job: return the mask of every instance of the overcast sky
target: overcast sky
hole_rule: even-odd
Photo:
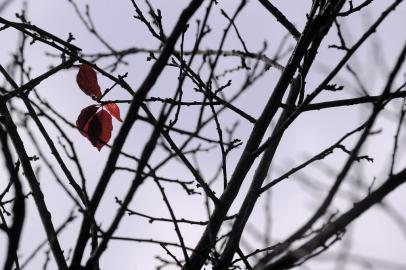
[[[270,177],[275,177],[333,143],[345,133],[356,127],[366,117],[365,112],[358,107],[305,113],[289,130],[280,145]],[[387,68],[391,68],[406,40],[406,5],[401,5],[387,20],[350,63],[356,69],[372,94],[382,91]],[[305,172],[279,185],[272,192],[273,225],[271,236],[277,241],[288,235],[307,219],[320,200],[321,193],[312,193],[304,183],[309,179],[328,185],[333,178],[315,166]],[[361,217],[349,231],[351,242],[341,241],[357,254],[394,262],[406,268],[406,236],[380,206],[376,207]],[[76,1],[83,11],[85,2],[90,5],[92,17],[99,33],[117,50],[135,46],[154,49],[160,45],[148,33],[143,24],[133,18],[135,14],[130,1]],[[74,44],[82,48],[85,53],[106,52],[106,48],[96,39],[87,32],[71,5],[65,0],[28,0],[27,5],[27,18],[34,24],[66,40],[70,31],[75,37]],[[267,55],[272,56],[285,32],[257,1],[251,0],[236,20],[236,24],[250,51],[257,52],[263,47],[264,40],[268,43]],[[57,74],[39,86],[38,91],[62,114],[73,122],[82,108],[93,102],[78,89],[75,79],[77,69],[72,69]],[[102,258],[102,269],[153,269],[160,263],[153,257],[158,254],[166,255],[158,245],[120,242],[111,242],[108,250]],[[380,120],[376,128],[385,128],[384,132],[369,142],[363,151],[375,159],[374,163],[365,163],[358,165],[351,175],[362,177],[370,184],[375,176],[378,184],[387,171],[389,145],[384,143],[391,140],[395,125],[389,116]],[[150,223],[144,219],[129,216],[122,223],[116,235],[177,241],[172,224]],[[271,92],[280,72],[272,68],[266,76],[234,104],[254,116],[258,116]],[[89,191],[98,179],[109,150],[96,151],[75,129],[67,131],[78,146],[81,159],[87,172]],[[41,173],[41,184],[55,224],[59,224],[68,214],[72,206],[45,168]],[[342,23],[343,33],[350,43],[356,41],[365,30],[391,1],[375,0],[366,11],[357,14]],[[155,216],[169,216],[158,190],[152,181],[147,181],[136,195],[132,205],[132,209]],[[319,84],[326,72],[338,62],[342,54],[326,47],[338,41],[333,28],[330,34],[320,48],[319,55],[307,83],[309,89]],[[207,220],[201,198],[188,198],[181,189],[168,187],[167,191],[178,216],[198,220]],[[131,179],[129,174],[121,172],[114,175],[110,189],[101,204],[98,219],[107,227],[117,205],[113,202],[115,196],[122,198]],[[23,259],[45,236],[31,198],[22,237],[20,254]],[[209,23],[213,31],[203,43],[202,49],[216,49],[222,32],[227,22],[220,12],[220,6],[231,15],[239,1],[222,0],[215,9]],[[46,71],[50,64],[57,64],[59,60],[46,56],[45,52],[56,52],[36,42],[27,49],[27,66],[31,66],[33,77]],[[311,0],[279,0],[273,1],[297,27],[300,32],[303,28]],[[127,80],[135,90],[149,70],[151,63],[145,61],[147,54],[126,58],[130,65],[120,67],[114,74],[130,73]],[[150,2],[162,11],[164,28],[168,34],[181,11],[189,1],[154,0]],[[125,147],[127,151],[138,155],[142,149],[142,144],[150,135],[150,128],[144,124],[136,124]],[[13,30],[0,31],[1,48],[0,59],[2,65],[9,63],[19,38]],[[167,70],[153,88],[151,95],[160,96],[170,96],[176,86],[176,71]],[[200,156],[201,171],[204,177],[212,176],[217,168],[219,151]],[[264,205],[270,201],[267,195],[263,197],[256,207],[247,227],[254,226],[262,232],[264,228]],[[387,202],[396,209],[401,216],[406,217],[405,199],[406,188],[402,187],[391,195]],[[61,241],[65,253],[75,244],[77,231],[81,218],[79,213],[75,225],[63,233]],[[161,173],[170,177],[184,179],[192,179],[187,169],[178,163],[171,163],[172,167],[165,167]],[[200,236],[202,228],[185,225],[181,227],[187,245],[193,247]],[[348,74],[343,73],[335,79],[340,83],[348,83],[342,96],[359,96]],[[11,20],[16,20],[14,13],[21,11],[22,1],[15,0],[1,16]],[[346,154],[338,153],[324,162],[335,170],[341,169]],[[244,142],[251,130],[251,124],[242,120],[235,135]],[[187,109],[180,116],[181,125],[192,128],[193,109]],[[233,30],[225,44],[226,49],[243,49]],[[190,48],[194,40],[196,22],[192,22],[184,45]],[[226,59],[220,62],[219,71],[235,66],[239,59]],[[226,113],[219,118],[223,124],[230,126],[237,117],[231,113]],[[253,248],[262,247],[249,231],[243,238]],[[26,269],[40,269],[46,255],[42,254]],[[352,203],[338,199],[335,204],[336,210],[345,211]],[[0,265],[2,265],[6,238],[0,234]],[[125,91],[114,89],[112,99],[129,98]],[[5,170],[0,167],[0,188],[7,182]],[[99,75],[99,82],[103,89],[111,86],[111,82]],[[240,152],[236,151],[229,159],[231,172]],[[364,191],[352,190],[350,184],[343,188],[352,191],[361,199]],[[161,160],[165,152],[159,151],[152,157],[155,162]],[[239,209],[241,195],[231,209],[230,214]],[[311,269],[326,269],[325,261],[320,260],[320,264]],[[332,94],[324,94],[316,100],[328,100],[332,98]],[[211,135],[216,135],[213,124],[204,133]],[[124,159],[119,164],[135,167],[134,163]],[[121,124],[114,121],[113,139]],[[34,148],[27,142],[27,148],[31,156],[35,154]],[[338,244],[328,254],[336,254],[341,249]],[[241,79],[234,75],[232,84],[237,86]],[[120,105],[121,112],[124,116],[128,105]],[[202,15],[202,7],[194,19]],[[109,62],[99,62],[102,67]],[[288,44],[295,44],[292,38]]]

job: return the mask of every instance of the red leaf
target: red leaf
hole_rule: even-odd
[[[109,113],[119,121],[122,122],[122,120],[120,116],[120,110],[117,104],[113,103],[109,103],[105,105],[102,107],[106,108]]]
[[[101,111],[97,113],[93,116],[89,122],[87,132],[88,138],[92,144],[94,146],[100,151],[103,146],[110,140],[111,136],[111,132],[113,127],[112,124],[112,118],[110,114],[105,110],[101,110]]]
[[[79,69],[79,71],[76,78],[78,86],[79,86],[82,91],[86,94],[90,96],[94,99],[100,98],[102,94],[101,93],[100,87],[97,80],[97,76],[95,70],[94,72],[93,68],[88,65],[84,64],[82,64]]]
[[[99,107],[97,106],[99,105],[91,105],[87,107],[83,109],[82,109],[78,117],[76,122],[76,126],[79,130],[83,136],[88,137],[88,127],[90,119],[94,116]]]

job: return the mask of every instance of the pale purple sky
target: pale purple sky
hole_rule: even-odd
[[[306,113],[287,131],[275,158],[276,162],[272,177],[276,176],[335,142],[343,134],[354,128],[366,117],[365,112],[355,108]],[[367,87],[374,93],[381,91],[385,75],[378,65],[391,67],[406,39],[406,5],[402,4],[387,20],[370,41],[365,44],[351,63],[359,72]],[[379,206],[365,213],[351,228],[352,242],[351,247],[355,253],[394,262],[406,266],[406,237]],[[134,11],[130,1],[95,1],[77,1],[80,8],[89,3],[94,21],[99,32],[116,50],[131,47],[156,48],[158,44],[139,21],[133,19]],[[108,50],[87,32],[66,0],[30,0],[28,4],[28,19],[34,24],[62,38],[66,38],[71,31],[76,39],[74,43],[88,53]],[[272,235],[276,241],[288,235],[306,220],[321,199],[308,193],[300,175],[277,186],[272,193],[272,206],[274,218]],[[249,50],[258,51],[266,40],[269,45],[267,52],[271,57],[285,31],[262,7],[257,1],[251,0],[236,22],[241,34],[247,42]],[[74,122],[80,110],[92,102],[78,88],[75,81],[76,70],[72,69],[56,75],[38,87],[39,92],[61,113]],[[108,250],[101,260],[102,269],[130,269],[145,270],[154,269],[159,262],[153,257],[158,254],[166,255],[158,245],[118,242],[111,242]],[[377,186],[387,173],[388,163],[387,155],[391,148],[391,143],[395,125],[389,118],[381,118],[375,128],[385,128],[384,132],[367,143],[373,147],[366,147],[363,151],[375,158],[375,163],[363,163],[351,175],[361,175],[368,184],[377,176]],[[177,241],[172,224],[153,223],[134,217],[129,217],[122,222],[117,235]],[[99,154],[76,130],[68,130],[77,145],[87,173],[90,191],[98,179],[109,150],[104,148]],[[279,71],[272,70],[235,104],[256,117],[260,113],[279,75]],[[65,199],[49,173],[43,170],[41,184],[55,224],[59,224],[71,210],[71,203]],[[136,194],[131,208],[157,216],[169,216],[156,186],[148,180]],[[361,34],[391,1],[376,0],[366,11],[353,16],[347,23],[342,25],[345,36],[352,41],[357,40]],[[200,220],[207,219],[200,197],[188,198],[181,189],[168,188],[167,192],[179,217]],[[131,177],[122,172],[115,174],[98,213],[100,222],[107,226],[117,207],[113,196],[123,197]],[[307,83],[309,89],[321,82],[326,69],[334,66],[343,54],[327,49],[327,45],[337,42],[336,32],[333,28],[328,37],[319,50],[319,56]],[[23,259],[45,236],[31,198],[22,238],[20,255]],[[311,1],[271,1],[302,31]],[[120,67],[115,74],[129,73],[128,81],[135,90],[149,70],[150,62],[145,61],[146,55],[129,56],[130,67]],[[57,60],[44,56],[44,52],[53,51],[38,43],[28,49],[27,64],[32,67],[32,76],[42,74],[51,63],[56,64]],[[155,7],[161,9],[165,31],[169,33],[181,10],[189,1],[151,0]],[[215,8],[210,23],[213,31],[201,47],[215,49],[226,22],[219,8]],[[150,129],[143,124],[136,124],[125,147],[127,151],[138,154],[142,149],[142,142],[150,136]],[[0,55],[1,64],[6,64],[15,48],[17,39],[13,30],[0,31],[1,48]],[[152,95],[170,95],[176,85],[175,72],[168,70],[153,88]],[[406,214],[405,199],[406,187],[401,187],[386,200],[406,219]],[[201,157],[203,176],[212,176],[217,166],[219,151]],[[193,247],[199,238],[202,228],[185,224],[181,227],[187,245]],[[188,171],[178,163],[172,163],[172,167],[166,167],[161,173],[174,178],[192,179]],[[263,196],[254,211],[249,223],[262,231],[264,220],[263,208],[266,196]],[[66,252],[75,243],[80,216],[73,227],[62,234],[61,243]],[[334,179],[314,168],[306,171],[306,179],[315,179],[327,185]],[[14,14],[22,9],[22,1],[15,1],[1,16],[16,21]],[[241,120],[236,136],[244,141],[250,133],[251,125]],[[347,155],[338,153],[325,161],[337,165],[339,171]],[[242,49],[232,30],[225,47],[229,49]],[[219,5],[230,13],[234,11],[238,1],[222,0]],[[381,44],[385,63],[380,62],[373,50],[374,44]],[[235,120],[237,115],[226,113],[219,120],[226,125]],[[44,258],[42,253],[27,269],[40,269]],[[194,37],[195,23],[191,22],[189,35],[186,39],[186,46],[191,45]],[[351,205],[346,200],[337,200],[335,206],[343,212]],[[180,116],[185,126],[194,127],[188,112]],[[4,252],[6,238],[0,234],[0,266]],[[119,89],[114,89],[113,98],[129,98],[127,94]],[[227,68],[236,61],[226,59],[219,65],[219,70]],[[109,87],[112,83],[99,75],[99,81],[103,89]],[[239,196],[229,213],[234,213],[238,208],[243,197]],[[256,249],[256,240],[248,233],[244,238]],[[230,155],[230,173],[238,157],[237,153]],[[349,86],[342,96],[358,96]],[[321,261],[311,269],[326,269],[326,265]],[[210,126],[205,134],[216,135],[214,126]],[[333,94],[325,94],[316,100],[332,99]],[[352,190],[347,184],[344,189],[354,191],[362,198],[363,191]],[[354,85],[354,81],[344,72],[341,76]],[[114,124],[113,139],[120,125],[117,120]],[[130,167],[135,164],[124,159],[119,162]],[[158,161],[163,152],[158,151],[153,160]],[[35,154],[34,148],[27,144],[29,154]],[[330,251],[334,253],[341,248],[338,244]],[[0,187],[4,186],[6,178],[0,179]],[[120,105],[124,116],[127,105]],[[5,170],[0,167],[0,176],[5,175]],[[238,85],[238,76],[232,84]],[[248,188],[245,183],[242,194]],[[349,269],[361,269],[354,266]]]

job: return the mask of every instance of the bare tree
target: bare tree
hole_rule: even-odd
[[[29,19],[30,2],[17,12],[15,18],[0,15],[0,36],[13,34],[15,50],[1,60],[0,133],[3,166],[1,170],[0,211],[1,229],[7,241],[0,244],[3,269],[36,269],[41,261],[43,269],[107,269],[106,265],[132,259],[110,251],[126,254],[130,242],[133,252],[142,254],[152,244],[156,256],[130,265],[162,269],[243,269],[268,270],[315,267],[325,259],[338,269],[406,269],[406,264],[355,253],[351,245],[358,233],[351,226],[373,207],[380,209],[398,228],[401,239],[405,243],[406,223],[402,206],[386,199],[406,181],[402,139],[405,113],[406,81],[402,74],[406,53],[406,38],[399,33],[398,50],[389,58],[386,51],[391,41],[380,28],[404,6],[402,0],[378,1],[315,0],[304,3],[289,0],[285,11],[277,1],[264,0],[238,1],[195,0],[185,1],[178,14],[167,5],[182,5],[163,1],[126,1],[133,17],[129,26],[112,28],[123,38],[123,43],[108,37],[114,20],[108,13],[103,15],[109,24],[102,24],[95,19],[97,2],[87,5],[74,0],[58,3],[77,18],[64,36]],[[53,101],[50,92],[52,80],[73,89],[63,95],[70,100]],[[42,241],[33,241],[36,247],[30,252],[22,243],[35,235],[47,237]],[[8,0],[0,2],[0,12],[5,14],[19,5]],[[309,194],[312,202],[295,212],[285,202],[301,204]],[[283,218],[293,225],[278,234],[273,227],[284,227]],[[97,46],[90,49],[80,43],[89,39],[96,40]],[[306,135],[310,130],[318,136],[313,144]],[[301,16],[302,20],[290,17],[292,10]],[[40,63],[30,58],[39,51]],[[147,238],[140,228],[151,228]],[[33,225],[39,217],[41,232]],[[353,29],[363,21],[362,32]],[[131,35],[136,35],[139,43],[132,43]],[[296,5],[305,6],[307,10],[298,10]],[[27,215],[34,205],[36,212]],[[297,214],[307,208],[305,215]],[[333,119],[341,117],[341,124]]]

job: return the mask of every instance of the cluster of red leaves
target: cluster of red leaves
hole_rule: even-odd
[[[112,124],[112,116],[121,122],[119,107],[114,103],[110,103],[102,105],[97,104],[88,106],[81,111],[76,122],[76,125],[82,135],[85,137],[100,151],[103,146],[110,140],[113,127]],[[102,96],[99,84],[98,84],[96,72],[88,65],[82,64],[79,69],[76,79],[79,87],[85,94],[98,101]]]

